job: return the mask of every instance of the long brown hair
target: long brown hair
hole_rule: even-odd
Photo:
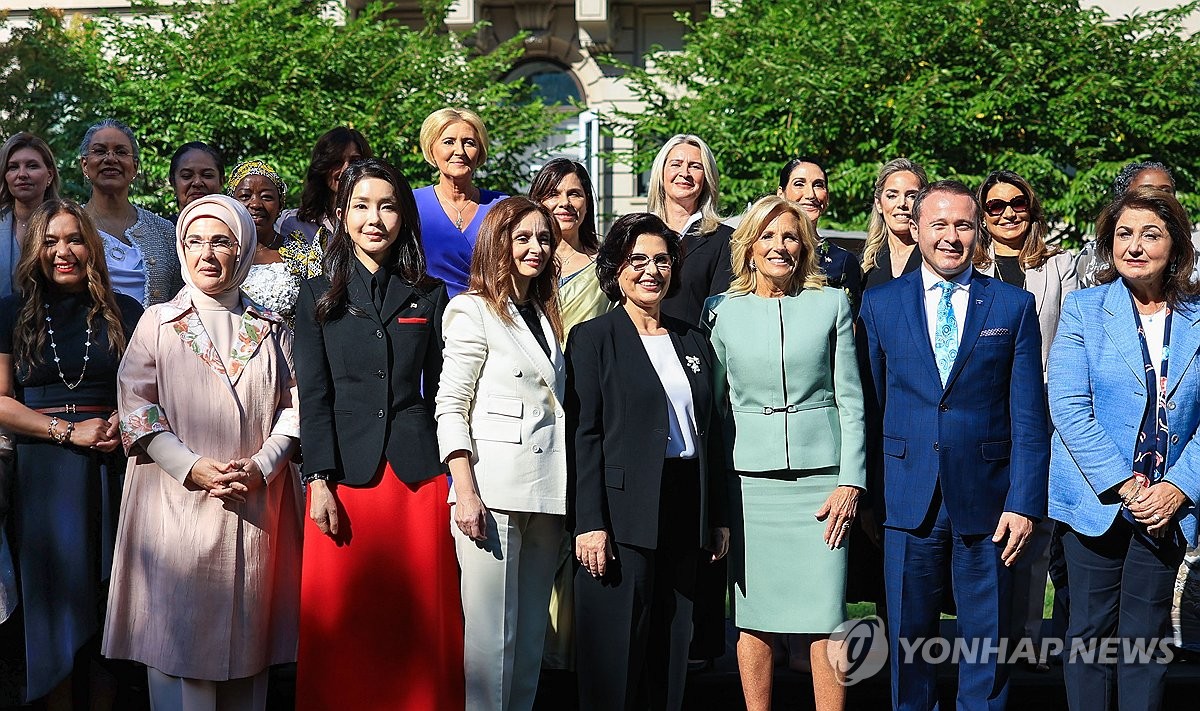
[[[545,314],[551,325],[555,338],[561,342],[563,329],[558,302],[557,278],[552,267],[553,255],[561,237],[557,222],[545,207],[523,196],[514,196],[502,200],[489,211],[480,226],[471,263],[469,291],[482,297],[497,316],[507,324],[514,323],[507,303],[516,294],[513,279],[513,232],[521,220],[531,212],[538,212],[547,223],[552,235],[546,267],[530,284],[528,294]]]
[[[116,357],[122,356],[127,344],[127,336],[116,301],[105,259],[103,241],[90,217],[77,203],[69,199],[55,198],[45,202],[32,212],[21,248],[21,254],[16,271],[14,289],[20,291],[23,301],[17,315],[13,337],[13,355],[16,366],[31,368],[41,363],[43,349],[46,342],[46,311],[44,307],[51,285],[42,270],[41,261],[46,233],[51,220],[62,213],[75,217],[88,254],[84,267],[87,289],[92,303],[87,315],[87,326],[95,333],[94,323],[102,319],[107,326],[109,350]]]
[[[1152,187],[1141,187],[1118,196],[1102,212],[1097,221],[1096,260],[1106,265],[1096,273],[1097,284],[1107,284],[1121,277],[1114,260],[1114,242],[1116,226],[1121,215],[1128,210],[1146,210],[1154,213],[1163,221],[1171,238],[1171,247],[1167,270],[1163,282],[1163,290],[1166,301],[1173,309],[1200,294],[1200,285],[1191,279],[1196,253],[1191,241],[1189,217],[1174,195]]]
[[[1023,269],[1035,269],[1042,266],[1047,260],[1063,251],[1057,247],[1046,244],[1049,231],[1043,208],[1031,185],[1017,173],[1007,170],[1001,170],[990,173],[981,185],[976,196],[980,206],[984,205],[988,192],[998,184],[1008,184],[1018,189],[1029,202],[1027,213],[1029,227],[1018,256],[1018,261]],[[974,266],[981,269],[988,269],[992,263],[991,246],[992,240],[985,217],[984,228],[980,233],[973,259]]]

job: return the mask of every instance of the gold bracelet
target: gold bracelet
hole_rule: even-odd
[[[47,430],[49,438],[56,444],[62,444],[63,440],[60,434],[58,433],[57,428],[60,422],[59,418],[55,417],[51,417]]]

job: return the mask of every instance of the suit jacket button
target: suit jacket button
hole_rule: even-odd
[[[940,443],[936,442],[934,443],[933,444],[933,450],[935,451],[939,451],[939,444]]]
[[[540,408],[535,407],[531,411],[532,416],[536,418],[540,418],[543,414]]]
[[[542,453],[543,449],[539,446],[538,445],[534,445],[532,449],[532,451],[536,454],[538,454]]]
[[[1175,401],[1172,401],[1168,402],[1167,407],[1169,410],[1173,410],[1177,407]]]
[[[378,329],[376,329],[375,333],[375,337],[379,339],[383,338],[383,334],[382,330]]]
[[[377,413],[377,418],[378,418],[382,419],[385,415],[385,411],[383,409],[379,409]]]
[[[1171,436],[1171,443],[1176,445],[1179,441],[1179,436],[1176,434]]]
[[[949,409],[948,405],[944,404],[940,404],[939,407],[939,411],[943,412],[947,412]]]
[[[154,266],[156,263],[156,259],[153,257],[147,257],[145,261],[148,266]]]
[[[555,417],[558,418],[562,418],[564,414],[562,410],[556,410],[555,413]]]
[[[376,374],[380,379],[384,379],[386,377],[385,372],[384,370],[380,369],[378,369]]]
[[[513,368],[512,371],[512,375],[515,377],[521,377],[522,375],[522,371],[518,368]]]

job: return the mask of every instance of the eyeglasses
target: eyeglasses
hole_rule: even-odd
[[[118,159],[132,158],[133,154],[130,150],[122,146],[113,149],[109,149],[99,146],[94,146],[89,151],[90,155],[97,159],[103,159],[110,155]]]
[[[987,201],[984,205],[984,210],[988,216],[997,217],[1003,215],[1007,208],[1011,208],[1014,212],[1023,213],[1027,212],[1030,205],[1029,199],[1023,195],[1019,195],[1008,201],[997,199]]]
[[[637,253],[633,253],[628,256],[626,260],[627,264],[636,271],[644,271],[649,265],[652,262],[659,271],[669,271],[674,267],[675,261],[669,254],[660,254],[656,255],[652,258],[648,255]]]
[[[225,237],[215,237],[209,240],[205,240],[194,237],[184,239],[183,244],[186,251],[192,253],[202,253],[206,246],[210,247],[214,253],[230,255],[234,254],[237,250],[238,246],[233,240]]]

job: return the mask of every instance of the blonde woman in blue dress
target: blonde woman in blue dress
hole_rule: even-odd
[[[816,706],[819,711],[845,708],[845,692],[828,657],[828,636],[844,619],[848,535],[865,482],[863,394],[856,362],[850,303],[842,290],[828,287],[816,261],[817,240],[814,227],[798,205],[775,195],[758,200],[748,211],[732,240],[732,281],[728,292],[708,299],[704,315],[716,357],[714,397],[723,413],[727,470],[737,475],[729,477],[732,538],[730,552],[730,597],[733,621],[739,630],[737,653],[747,711],[766,711],[771,705],[772,643],[776,634],[808,635]]]

